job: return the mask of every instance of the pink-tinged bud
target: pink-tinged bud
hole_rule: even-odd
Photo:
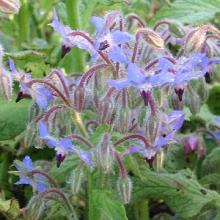
[[[164,41],[158,33],[148,28],[143,28],[145,29],[141,29],[138,31],[139,33],[148,44],[157,49],[163,49],[165,48],[164,43]]]
[[[199,142],[199,138],[195,136],[191,136],[187,138],[186,139],[184,142],[184,153],[186,154],[190,154],[195,151],[196,151],[197,147],[198,149]]]
[[[110,29],[111,27],[121,19],[121,13],[117,11],[112,11],[114,12],[109,12],[111,13],[106,14],[105,18],[106,24],[106,28]]]
[[[10,74],[5,73],[5,70],[4,69],[0,70],[3,72],[1,73],[0,74],[0,86],[5,96],[8,100],[10,100],[12,96],[12,78]]]
[[[20,4],[20,0],[0,0],[0,11],[4,13],[11,14],[17,14],[19,12]]]
[[[198,147],[196,152],[199,157],[202,157],[206,155],[206,148],[204,146],[200,146]]]
[[[132,189],[132,183],[131,179],[127,176],[123,177],[119,177],[118,181],[117,182],[117,189],[120,196],[124,204],[128,204],[129,203],[131,199]]]
[[[75,110],[79,112],[82,112],[84,109],[85,105],[85,101],[86,95],[85,88],[82,86],[77,86],[74,91],[73,105]]]
[[[97,166],[105,173],[107,173],[111,172],[113,168],[114,158],[114,146],[111,140],[111,136],[107,133],[104,133],[101,139],[97,145],[96,151],[95,154]]]
[[[74,195],[75,194],[79,193],[81,186],[84,180],[84,173],[83,168],[84,167],[80,166],[78,167],[72,171],[71,175],[70,176],[70,181],[69,179],[71,191]]]
[[[203,45],[206,39],[206,32],[205,30],[200,28],[196,28],[196,29],[189,33],[185,41],[184,50],[188,53],[192,52],[193,51],[199,51]]]
[[[98,117],[99,115],[99,122],[103,124],[111,124],[112,119],[114,111],[114,107],[112,102],[110,101],[112,100],[105,98],[107,99],[105,99],[101,101],[100,101],[98,110],[99,114]]]

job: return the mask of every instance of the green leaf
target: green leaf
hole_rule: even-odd
[[[171,147],[168,152],[165,159],[165,164],[164,166],[167,171],[172,172],[177,172],[177,171],[182,169],[191,168],[191,169],[196,165],[197,159],[195,158],[197,158],[196,154],[192,154],[187,156],[184,154],[183,146],[179,145],[175,145]]]
[[[125,209],[123,205],[119,200],[114,197],[112,192],[111,191],[95,189],[96,190],[92,190],[90,197],[91,201],[90,202],[91,205],[90,210],[90,219],[97,219],[114,220],[118,219],[119,220],[126,220],[128,219],[126,215]]]
[[[8,140],[14,138],[20,134],[25,130],[27,121],[29,101],[27,100],[23,100],[16,104],[14,100],[10,102],[9,102],[5,100],[1,100],[4,98],[0,97],[0,106],[1,104],[0,113],[0,141]]]
[[[162,19],[168,18],[177,20],[182,22],[187,23],[201,24],[207,22],[212,19],[215,15],[216,13],[220,12],[220,0],[177,0],[173,2],[173,3],[163,7],[157,12],[155,16],[151,19],[150,24],[153,25],[158,21]]]
[[[20,213],[19,205],[17,200],[13,199],[9,200],[3,200],[1,197],[0,200],[0,212],[3,213],[4,213],[5,217],[6,215],[8,219],[16,219]]]
[[[52,167],[51,174],[54,179],[59,183],[65,182],[69,176],[72,170],[74,170],[74,168],[76,168],[79,163],[78,157],[77,159],[75,154],[71,156],[67,157],[61,164],[59,168],[55,165]]]
[[[151,171],[143,172],[141,182],[139,179],[134,185],[134,189],[133,194],[136,199],[148,198],[151,199],[160,199],[164,200],[169,207],[178,215],[182,218],[187,219],[196,215],[201,212],[201,209],[206,205],[211,203],[216,205],[220,205],[220,196],[217,192],[209,190],[200,185],[193,174],[190,170],[183,170],[176,174],[160,173],[156,173]]]
[[[201,170],[202,168],[202,173],[203,175],[207,175],[212,173],[216,173],[220,174],[220,168],[219,170],[220,164],[220,148],[214,148],[211,152],[211,153],[206,156],[202,164]]]

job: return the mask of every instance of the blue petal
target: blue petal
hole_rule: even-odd
[[[152,84],[153,87],[159,87],[163,86],[167,84],[173,84],[173,83],[175,79],[175,75],[171,73],[167,72],[163,72],[158,74],[157,74],[150,77],[149,83]]]
[[[22,184],[29,185],[31,184],[31,181],[29,177],[25,176],[21,176],[19,180],[20,181],[18,181],[14,184],[18,185]]]
[[[132,145],[134,146],[129,147],[129,154],[139,153],[140,154],[144,156],[145,157],[147,157],[147,152],[146,148],[138,146]]]
[[[183,124],[184,120],[184,115],[185,115],[183,111],[172,111],[172,112],[168,114],[168,123],[173,126],[171,127],[175,130],[177,130],[181,128]]]
[[[121,44],[124,44],[130,42],[133,38],[134,37],[126,32],[118,31],[116,31],[111,34],[112,41],[113,39],[114,44],[119,44],[117,45]]]
[[[92,160],[90,154],[88,152],[84,151],[80,151],[79,156],[80,154],[80,159],[88,165],[91,165],[92,164]]]
[[[122,64],[128,64],[129,60],[128,62],[128,59],[125,54],[122,48],[118,47],[113,47],[108,53],[109,57],[115,62],[118,62]]]
[[[93,15],[91,19],[91,23],[96,29],[97,33],[101,32],[103,28],[104,24],[104,19],[100,17],[94,16]]]
[[[44,87],[39,87],[41,88],[37,88],[35,94],[35,98],[36,102],[39,106],[42,109],[46,109],[48,105],[49,101],[51,101],[53,98],[52,94],[49,89],[48,89]]]
[[[129,84],[128,80],[108,80],[108,84],[113,87],[117,89],[121,89],[126,88],[130,86],[130,82]]]
[[[130,63],[129,64],[127,70],[127,77],[128,81],[134,83],[138,85],[138,84],[142,84],[146,81],[146,77],[141,73],[140,69],[136,64]]]
[[[46,190],[47,190],[48,187],[44,182],[38,181],[36,183],[36,188],[39,193],[44,192]]]
[[[43,138],[49,135],[47,127],[45,123],[41,121],[38,123],[39,136]]]
[[[33,169],[33,164],[31,158],[29,156],[25,156],[22,162],[23,162],[24,167],[28,170],[29,170],[29,171]]]
[[[73,149],[73,145],[71,140],[67,138],[64,138],[59,141],[59,146],[62,148],[64,148],[71,151],[72,153]]]

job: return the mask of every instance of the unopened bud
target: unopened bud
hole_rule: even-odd
[[[113,166],[114,158],[114,148],[113,144],[111,140],[111,136],[107,133],[104,133],[100,141],[97,146],[96,153],[96,158],[97,166],[101,168],[105,174],[111,171]]]
[[[160,117],[158,117],[150,115],[147,119],[146,122],[145,126],[146,130],[146,135],[147,139],[151,142],[149,143],[154,143],[156,139],[159,135],[161,126],[161,122]]]
[[[189,91],[186,96],[186,104],[189,108],[191,113],[194,114],[195,114],[199,113],[201,105],[201,101],[199,95],[191,88],[187,91]]]
[[[188,53],[189,53],[193,51],[198,51],[203,45],[206,39],[206,32],[205,30],[200,28],[196,28],[196,29],[189,33],[185,41],[184,50]]]
[[[20,0],[0,0],[0,11],[4,13],[11,14],[17,14],[19,12],[20,4]]]
[[[124,109],[122,112],[121,108],[118,108],[116,113],[115,124],[117,131],[124,133],[122,132],[128,132],[129,126],[129,111],[128,109]]]
[[[206,150],[204,146],[200,146],[198,147],[196,152],[199,157],[201,157],[205,156],[206,152]]]
[[[70,183],[71,191],[73,194],[77,194],[80,190],[82,183],[84,179],[83,167],[81,166],[78,167],[72,171],[72,172],[70,176]]]
[[[0,75],[0,87],[1,87],[4,94],[7,99],[10,100],[12,96],[12,79],[10,74],[4,73],[5,70],[4,69],[0,70],[3,72]]]
[[[24,145],[27,149],[28,148],[34,145],[34,142],[36,138],[37,134],[37,127],[35,123],[33,122],[32,122],[27,125],[24,137]]]
[[[77,86],[75,89],[74,93],[73,104],[76,111],[81,112],[84,110],[85,102],[85,88],[82,86]]]
[[[173,109],[176,110],[182,110],[183,108],[183,102],[180,101],[178,95],[175,93],[173,93],[171,97],[171,101]]]
[[[187,138],[186,138],[184,142],[184,153],[186,154],[190,154],[197,149],[199,142],[199,138],[196,136],[191,136]]]
[[[131,179],[127,176],[123,177],[119,177],[119,178],[117,182],[117,189],[122,200],[124,204],[128,204],[129,203],[131,199],[132,189],[132,183]]]
[[[99,110],[98,108],[99,115],[99,119],[100,123],[105,124],[105,123],[110,124],[111,122],[112,116],[113,118],[114,108],[113,104],[110,99],[106,99],[102,100],[99,104]]]
[[[164,41],[158,33],[150,29],[146,28],[141,30],[140,29],[140,33],[144,40],[150,45],[155,48],[160,49],[164,49],[165,45],[164,47]]]

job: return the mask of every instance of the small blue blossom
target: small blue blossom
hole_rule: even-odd
[[[120,80],[109,80],[108,83],[111,86],[116,88],[117,89],[121,89],[126,88],[130,86],[137,87],[140,85],[144,84],[147,80],[147,77],[142,73],[140,68],[135,64],[133,63],[129,63],[127,69],[127,74],[126,79]]]
[[[59,161],[62,162],[65,158],[67,156],[73,154],[77,154],[83,162],[84,161],[87,165],[91,165],[92,161],[91,162],[91,157],[89,153],[80,149],[79,147],[73,145],[71,139],[67,138],[62,138],[58,140],[55,138],[49,135],[46,124],[44,122],[40,121],[38,124],[39,135],[45,142],[48,146],[48,147],[53,148],[56,152],[58,163]]]
[[[22,184],[26,185],[30,185],[35,188],[38,192],[42,192],[46,190],[48,187],[46,183],[45,184],[45,179],[42,175],[38,174],[35,174],[32,179],[31,177],[30,179],[29,175],[28,177],[26,173],[30,172],[35,169],[34,168],[33,163],[30,157],[29,156],[25,156],[22,162],[20,163],[17,162],[15,165],[19,174],[20,178],[15,184],[19,185]]]

